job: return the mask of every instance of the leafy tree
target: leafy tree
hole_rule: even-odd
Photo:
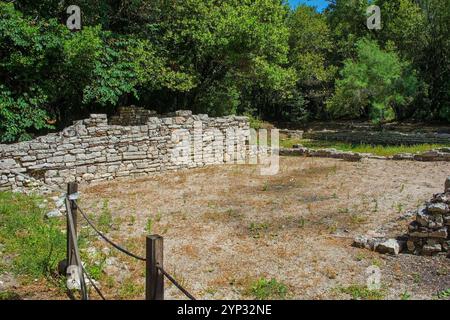
[[[328,108],[335,117],[343,117],[358,118],[362,116],[370,118],[373,122],[378,123],[388,120],[393,120],[400,109],[411,103],[418,84],[418,80],[407,62],[401,61],[396,52],[392,50],[385,51],[380,48],[375,41],[363,39],[356,44],[357,60],[347,59],[341,74],[341,79],[337,80],[335,94],[328,102]]]
[[[0,2],[0,77],[1,81],[0,86],[0,141],[5,142],[17,139],[22,140],[29,138],[28,131],[37,130],[50,127],[48,120],[48,112],[51,111],[49,103],[55,100],[55,94],[58,90],[55,81],[58,77],[59,66],[51,62],[61,60],[62,51],[58,25],[55,21],[33,23],[25,18],[21,13],[15,10],[12,4]]]
[[[356,56],[356,52],[354,44],[363,38],[371,38],[374,32],[367,29],[367,19],[366,10],[371,4],[371,0],[331,0],[328,8],[326,14],[330,29],[332,30],[333,42],[334,48],[333,63],[339,66],[348,58],[353,58]]]
[[[296,70],[297,84],[298,90],[302,92],[304,96],[308,101],[308,106],[309,114],[314,116],[323,116],[323,101],[331,95],[332,86],[332,82],[336,72],[336,68],[328,63],[328,59],[333,48],[333,44],[329,27],[325,16],[319,13],[313,8],[305,5],[301,5],[289,16],[288,23],[290,34],[290,52],[289,57],[292,67]]]

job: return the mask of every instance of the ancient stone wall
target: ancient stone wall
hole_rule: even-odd
[[[31,182],[23,174],[50,185],[62,186],[69,181],[88,182],[95,182],[127,176],[139,176],[171,170],[200,167],[210,164],[221,164],[234,161],[242,155],[242,151],[246,149],[250,131],[248,118],[233,116],[219,118],[210,118],[206,115],[194,115],[189,111],[177,111],[174,117],[148,117],[144,125],[134,126],[108,125],[107,115],[92,114],[89,119],[78,121],[61,132],[40,137],[34,140],[10,145],[0,145],[0,190],[19,189],[27,186]],[[190,136],[192,143],[186,141]]]
[[[110,120],[109,119],[109,124],[113,125],[130,126],[136,126],[145,125],[150,117],[157,117],[157,112],[153,110],[149,110],[141,107],[129,106],[125,106],[123,107],[119,107],[118,113],[116,115],[112,116]]]

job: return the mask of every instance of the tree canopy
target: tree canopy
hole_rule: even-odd
[[[114,113],[119,106],[132,104],[156,110],[163,113],[179,109],[189,109],[214,116],[230,114],[247,114],[273,121],[294,122],[341,117],[367,119],[377,122],[408,119],[450,121],[450,7],[447,0],[333,0],[328,8],[320,13],[305,4],[292,10],[285,0],[191,0],[177,1],[155,0],[75,0],[70,2],[53,0],[33,1],[7,1],[0,1],[0,143],[24,140],[42,132],[61,128],[93,112]],[[382,30],[369,30],[366,25],[366,8],[373,3],[380,6],[382,14]],[[82,12],[82,31],[70,32],[66,26],[68,5],[78,5]]]

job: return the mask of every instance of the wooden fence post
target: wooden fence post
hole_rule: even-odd
[[[71,238],[70,235],[70,229],[69,220],[67,216],[67,266],[73,265],[76,264],[76,261],[74,249],[75,244],[73,243]],[[67,210],[66,214],[68,215],[71,214],[74,224],[75,232],[77,235],[77,208],[73,201],[70,201],[70,210]],[[78,184],[74,182],[73,183],[69,183],[67,187],[67,197],[78,192]]]
[[[158,235],[147,236],[146,243],[146,300],[164,300],[164,276],[160,270],[157,267],[163,268],[163,238]]]

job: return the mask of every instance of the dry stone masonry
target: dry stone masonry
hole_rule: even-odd
[[[446,178],[444,193],[435,194],[432,199],[423,206],[418,209],[414,221],[409,225],[407,245],[407,250],[411,253],[425,255],[433,255],[442,252],[450,252],[450,197],[450,177]]]
[[[138,126],[147,124],[149,117],[157,117],[157,112],[153,110],[149,110],[141,107],[130,106],[119,107],[118,114],[111,117],[109,124],[113,125],[130,126]]]
[[[173,116],[155,117],[152,113],[143,115],[139,121],[145,118],[145,124],[130,126],[108,124],[107,116],[102,114],[92,114],[89,119],[78,121],[61,132],[39,137],[35,140],[9,145],[0,145],[0,191],[25,189],[40,181],[50,185],[62,186],[70,181],[87,182],[97,182],[127,176],[138,176],[178,169],[201,167],[210,164],[221,164],[234,161],[232,151],[246,149],[250,133],[249,122],[246,117],[233,116],[218,118],[210,118],[206,115],[194,115],[189,111],[176,111]],[[192,136],[197,152],[189,145],[176,156],[184,134]],[[234,149],[219,143],[217,133],[222,134]],[[20,174],[33,177],[34,182]],[[121,118],[126,120],[126,113],[121,113]],[[174,136],[174,131],[183,133]],[[120,120],[114,119],[115,124]],[[202,134],[197,134],[200,129]],[[230,132],[235,134],[230,136]]]
[[[294,148],[280,148],[280,155],[291,156],[319,157],[341,159],[347,161],[359,161],[363,159],[390,160],[399,161],[410,161],[433,162],[450,162],[450,148],[441,148],[414,154],[406,153],[397,154],[392,156],[380,156],[369,153],[362,153],[346,151],[341,151],[333,148],[321,149],[314,149],[306,148],[300,145],[294,145]]]
[[[408,211],[400,220],[404,218],[409,219],[414,216],[414,220],[409,224],[408,233],[395,239],[388,239],[381,235],[377,236],[371,236],[365,235],[355,237],[353,244],[355,247],[362,248],[379,252],[379,253],[397,255],[402,252],[406,252],[417,255],[423,255],[430,256],[440,254],[445,254],[450,258],[450,176],[445,181],[444,193],[435,194],[431,200],[415,211]],[[382,234],[382,232],[374,232],[378,234]]]

